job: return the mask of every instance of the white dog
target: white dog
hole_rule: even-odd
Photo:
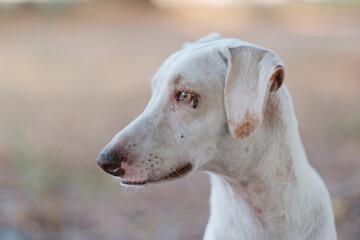
[[[167,59],[152,79],[152,97],[145,111],[135,120],[113,138],[111,142],[103,149],[98,158],[98,164],[107,172],[120,178],[122,185],[148,185],[186,176],[198,170],[206,170],[211,178],[211,212],[204,238],[205,240],[262,239],[308,240],[313,239],[332,240],[337,238],[329,194],[320,176],[309,164],[300,137],[291,99],[287,90],[283,83],[285,69],[283,63],[272,51],[235,39],[224,39],[218,34],[212,34],[191,44],[185,44],[184,48]]]

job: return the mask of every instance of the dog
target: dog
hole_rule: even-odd
[[[179,51],[170,56],[151,79],[152,96],[144,112],[114,137],[100,153],[97,162],[104,171],[119,178],[122,185],[139,186],[155,184],[185,177],[196,171],[204,170],[209,174],[211,183],[210,208],[210,215],[204,236],[204,240],[225,240],[242,239],[261,240],[265,239],[294,240],[332,240],[337,238],[330,197],[326,187],[318,173],[310,166],[301,140],[291,98],[287,89],[283,82],[285,75],[285,67],[279,57],[270,50],[236,39],[226,39],[215,33],[200,39],[193,43],[188,43]]]

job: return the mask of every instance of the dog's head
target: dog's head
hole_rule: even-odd
[[[220,148],[222,140],[230,137],[237,141],[247,138],[258,129],[262,122],[264,115],[264,109],[269,93],[277,90],[282,84],[284,76],[284,67],[280,60],[273,52],[236,39],[223,39],[219,34],[212,34],[193,43],[185,44],[184,48],[171,56],[166,60],[152,79],[152,96],[150,102],[142,114],[114,137],[107,146],[103,149],[98,158],[99,165],[107,172],[120,178],[122,184],[131,185],[142,185],[177,178],[199,169],[206,163],[217,160],[225,150]]]

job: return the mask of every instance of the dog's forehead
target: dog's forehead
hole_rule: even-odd
[[[182,49],[171,55],[162,65],[152,79],[152,85],[156,85],[159,81],[164,83],[170,81],[174,82],[180,78],[192,82],[198,82],[204,79],[212,80],[208,78],[224,80],[225,76],[223,76],[227,71],[227,65],[221,52],[221,49],[226,48],[231,48],[246,45],[252,45],[252,44],[236,39],[216,39],[214,40],[202,43],[194,43],[188,44]]]

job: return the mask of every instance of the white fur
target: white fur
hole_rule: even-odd
[[[219,34],[212,34],[193,43],[185,45],[183,49],[171,56],[162,66],[152,79],[152,97],[146,109],[136,120],[115,136],[103,151],[116,149],[128,160],[121,165],[125,172],[121,179],[124,184],[148,184],[169,180],[169,174],[187,164],[193,165],[190,173],[203,169],[209,173],[211,181],[211,213],[204,237],[205,240],[259,239],[316,239],[331,240],[336,239],[336,233],[329,195],[323,182],[317,173],[309,164],[299,134],[291,98],[285,86],[281,86],[284,70],[283,65],[277,56],[270,51],[236,39],[223,39]],[[195,93],[198,98],[198,108],[192,108],[190,102],[177,102],[177,94],[182,91]],[[273,90],[275,82],[280,84]]]

